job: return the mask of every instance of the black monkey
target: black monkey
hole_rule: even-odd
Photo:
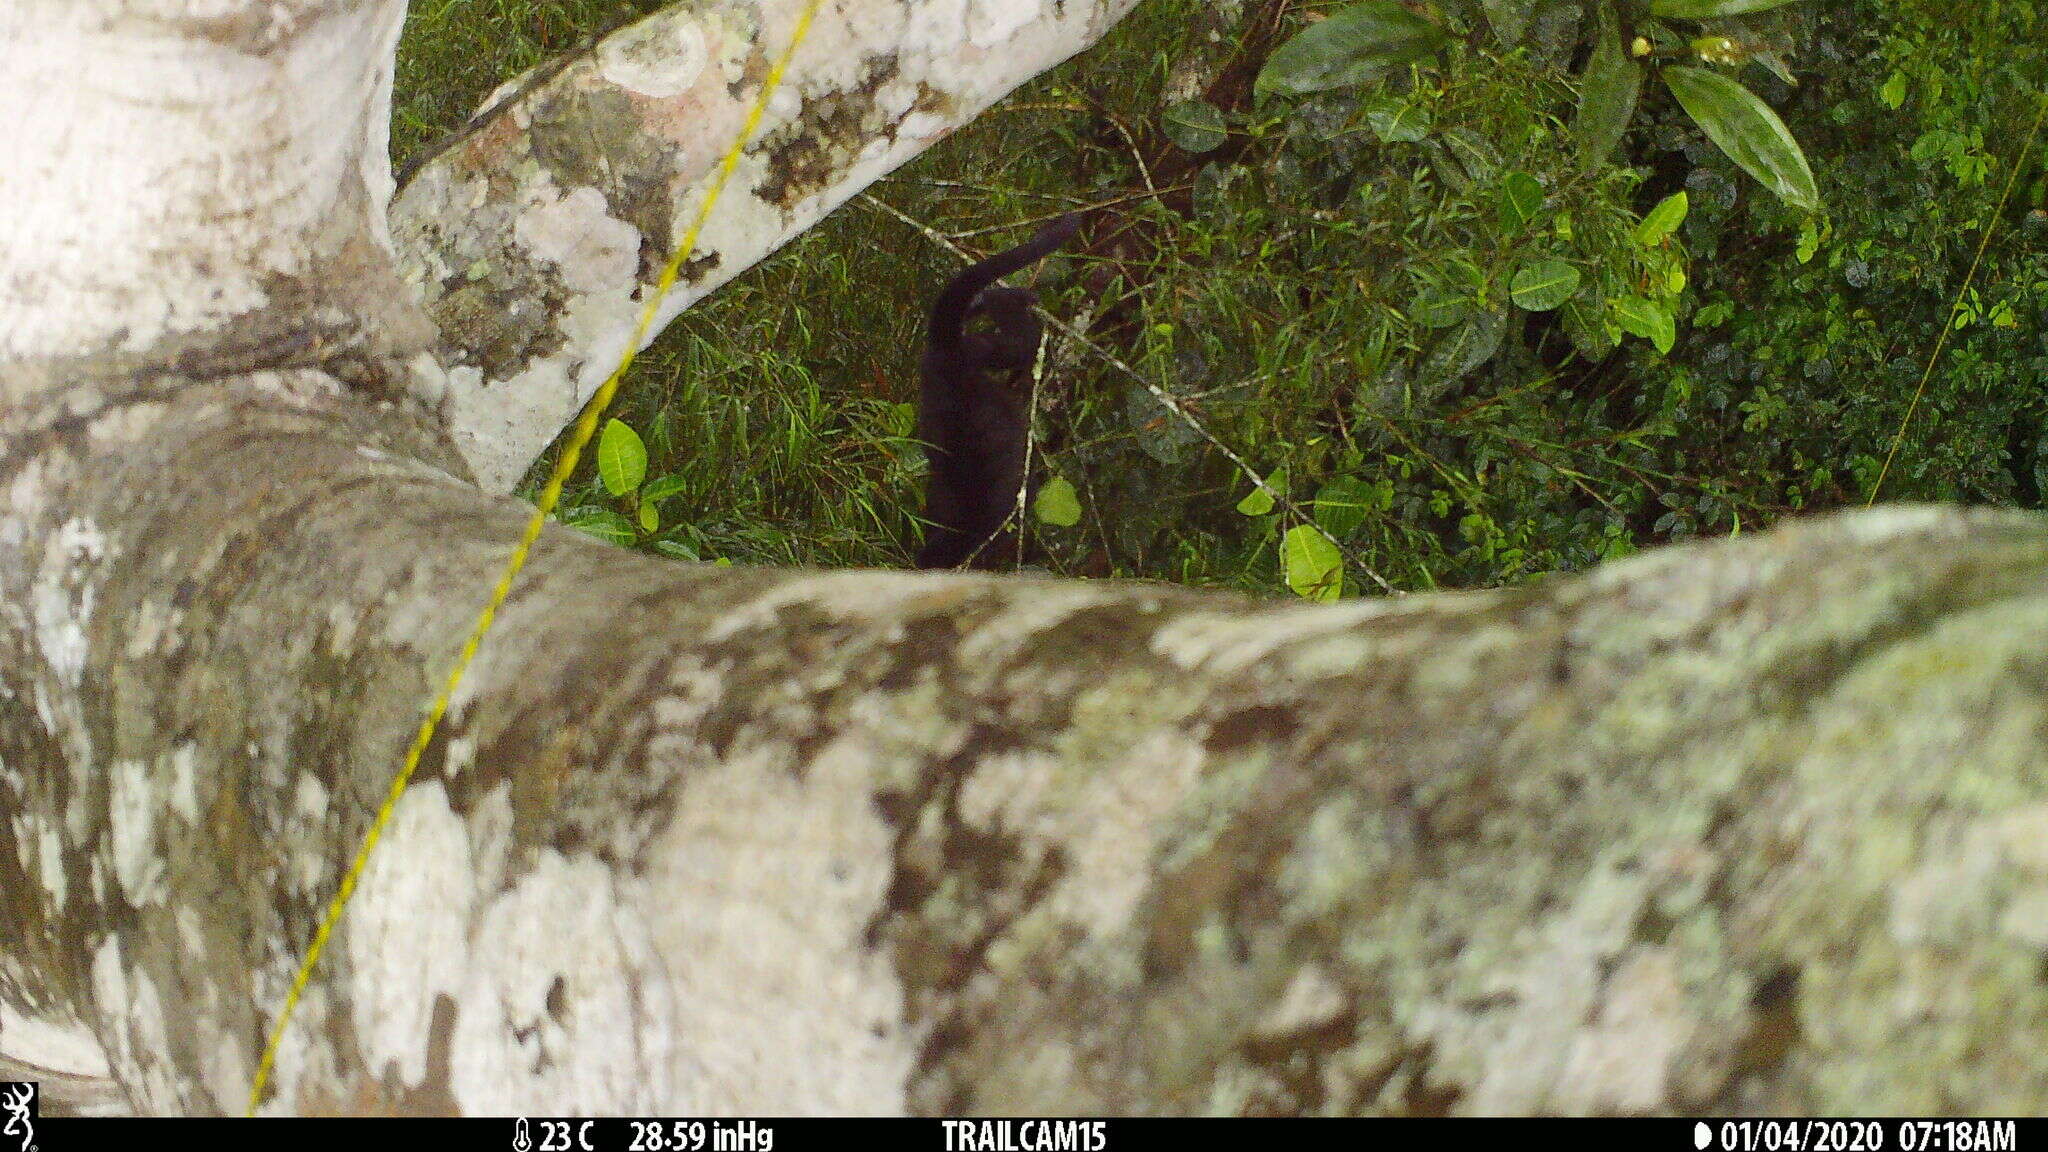
[[[1032,309],[1037,297],[1027,289],[992,286],[1002,277],[1039,261],[1076,235],[1079,218],[1070,214],[1044,224],[1027,242],[966,268],[943,287],[931,309],[927,346],[922,356],[918,436],[925,445],[930,468],[924,515],[930,525],[915,562],[919,568],[951,568],[970,561],[977,568],[1000,567],[1004,541],[997,538],[1016,503],[1025,464],[1029,378],[1043,330]],[[982,318],[994,327],[992,332],[969,331],[969,323]]]

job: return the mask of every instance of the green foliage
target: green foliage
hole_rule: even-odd
[[[1814,213],[1820,210],[1820,197],[1808,162],[1782,120],[1747,88],[1719,73],[1676,65],[1664,68],[1661,74],[1680,103],[1715,143],[1743,169],[1790,204]]]
[[[1439,49],[1449,39],[1440,27],[1391,0],[1363,0],[1307,27],[1273,52],[1258,75],[1257,86],[1261,92],[1301,95],[1360,84],[1375,79],[1387,69],[1420,59]]]
[[[639,487],[646,474],[648,459],[644,443],[639,435],[626,423],[614,418],[607,421],[598,441],[597,459],[601,480],[613,496],[621,497],[629,495]]]
[[[1600,5],[1592,50],[1579,84],[1580,94],[1575,111],[1574,132],[1584,156],[1597,162],[1610,158],[1637,109],[1644,70],[1630,59],[1622,43],[1621,25],[1608,5]]]
[[[1221,110],[1202,100],[1189,100],[1174,105],[1166,110],[1162,117],[1162,127],[1175,145],[1188,152],[1198,154],[1212,151],[1222,146],[1228,139],[1225,119]]]
[[[1312,525],[1300,524],[1287,530],[1282,543],[1283,565],[1287,586],[1302,598],[1323,601],[1337,600],[1343,593],[1343,568],[1340,554],[1335,546]]]
[[[2048,476],[2048,139],[2027,162],[1999,207],[2048,59],[2039,1],[1874,0],[1751,6],[1741,13],[1597,0],[1440,0],[1388,22],[1425,21],[1441,35],[1400,62],[1330,32],[1311,69],[1274,51],[1335,21],[1237,28],[1233,72],[1194,98],[1167,100],[1169,63],[1205,48],[1204,0],[1149,0],[1096,49],[1033,84],[874,191],[908,216],[988,251],[1055,210],[1092,208],[1086,242],[1035,277],[1049,311],[1081,321],[1134,375],[1071,345],[1053,350],[1040,409],[1041,486],[1031,516],[1045,565],[1056,572],[1129,575],[1319,597],[1368,586],[1364,567],[1408,589],[1507,583],[1612,559],[1667,540],[1765,527],[1786,513],[1862,502],[1878,478],[1939,336],[1948,339],[1884,482],[1883,497],[2040,504]],[[616,417],[638,433],[648,458],[637,488],[618,494],[595,463],[579,479],[562,519],[664,556],[755,563],[902,565],[915,544],[923,464],[914,436],[915,348],[930,287],[958,266],[893,217],[856,201],[683,318],[639,362]],[[1207,438],[1230,445],[1283,499],[1258,490]],[[1158,401],[1145,384],[1168,391],[1202,431]],[[1963,280],[1988,229],[1990,240],[1968,291]]]
[[[1740,15],[1763,11],[1791,3],[1796,0],[1650,0],[1649,8],[1652,15],[1663,17],[1689,19],[1705,19]]]
[[[1082,511],[1077,492],[1071,482],[1056,475],[1047,480],[1039,489],[1034,501],[1034,512],[1042,523],[1057,527],[1073,527],[1080,522]]]

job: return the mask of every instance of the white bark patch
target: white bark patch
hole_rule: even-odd
[[[268,276],[304,273],[365,219],[343,206],[367,163],[385,164],[381,151],[366,156],[366,120],[382,120],[389,55],[376,56],[403,10],[390,0],[325,6],[278,44],[217,38],[177,19],[46,20],[0,4],[0,170],[40,195],[16,198],[0,217],[0,250],[8,253],[8,276],[0,282],[0,357],[75,354],[109,344],[139,350],[172,333],[203,331],[266,305]]]
[[[1503,999],[1507,1006],[1486,1011],[1453,1004],[1429,1004],[1417,1012],[1412,1031],[1434,1042],[1446,1081],[1474,1084],[1459,1110],[1468,1115],[1528,1115],[1569,1106],[1561,1103],[1566,1064],[1601,1005],[1603,964],[1623,953],[1648,894],[1650,880],[1605,866],[1589,875],[1570,908],[1530,931],[1527,944],[1516,944],[1514,956],[1467,958],[1467,963],[1480,966],[1481,997]],[[1574,1101],[1628,1097],[1635,1089],[1614,1085],[1581,1084],[1569,1089]],[[1592,1071],[1597,1055],[1590,1049],[1581,1070]]]
[[[311,772],[300,774],[292,804],[294,819],[309,830],[325,827],[331,793]],[[293,884],[300,890],[313,891],[327,881],[328,869],[326,860],[317,853],[302,853],[290,863]]]
[[[970,42],[978,47],[993,48],[1009,40],[1024,28],[1045,18],[1045,4],[1040,0],[970,0],[967,20]]]
[[[176,1066],[159,1055],[169,1051],[169,1030],[165,1025],[162,998],[147,974],[129,967],[122,954],[118,937],[108,936],[92,957],[93,1001],[103,1020],[111,1022],[106,1034],[111,1041],[108,1061],[139,1114],[170,1114],[182,1112]]]
[[[609,82],[642,96],[659,99],[674,97],[690,89],[710,58],[696,15],[673,11],[658,14],[607,38],[597,47],[596,58],[601,75]]]
[[[844,740],[815,756],[803,778],[764,767],[765,755],[694,768],[672,824],[652,845],[644,898],[660,915],[653,927],[676,994],[677,1090],[667,1110],[680,1113],[901,1114],[917,1044],[902,1020],[902,992],[885,956],[868,949],[862,935],[887,894],[892,836],[872,806],[870,757]]]
[[[1274,1040],[1332,1024],[1350,1009],[1350,1002],[1343,989],[1322,965],[1311,962],[1299,968],[1280,997],[1261,1018],[1253,1030],[1253,1035],[1259,1039]]]
[[[1165,625],[1153,636],[1152,650],[1188,670],[1200,669],[1220,675],[1242,670],[1294,647],[1355,630],[1360,623],[1397,610],[1398,601],[1349,601],[1305,611],[1284,609],[1251,617],[1202,612],[1185,614]],[[1389,646],[1389,655],[1412,650],[1415,641],[1398,636],[1374,641]],[[1431,597],[1439,608],[1448,597]]]
[[[57,1072],[81,1076],[104,1078],[110,1074],[106,1057],[89,1028],[75,1020],[62,1022],[21,1015],[0,999],[0,1043],[0,1050],[9,1058]]]
[[[32,592],[38,644],[52,672],[75,692],[88,654],[85,632],[91,616],[95,588],[84,569],[98,563],[105,555],[105,537],[97,526],[73,517],[55,533],[45,553],[43,567]]]
[[[481,913],[459,995],[451,1086],[464,1114],[509,1114],[542,1110],[569,1100],[590,1111],[677,1111],[680,1075],[668,1048],[675,1008],[646,929],[635,911],[622,906],[620,888],[608,866],[589,857],[568,858],[543,850],[529,872]]]
[[[183,610],[155,601],[144,601],[136,608],[123,653],[128,660],[141,660],[159,651],[167,653],[176,651],[183,643],[181,630],[185,615]]]
[[[196,744],[187,742],[179,745],[170,755],[171,779],[168,795],[171,810],[189,824],[197,821],[199,813],[196,769],[198,752]]]
[[[925,574],[877,571],[864,573],[823,573],[783,580],[760,597],[725,614],[708,630],[705,641],[714,645],[755,629],[775,628],[780,611],[787,606],[804,605],[845,620],[888,619],[906,614],[903,607],[920,600],[945,602],[963,596],[962,586],[944,587]]]
[[[1112,769],[1078,773],[1063,769],[1055,758],[1039,753],[1005,754],[984,764],[961,786],[961,817],[981,827],[1001,826],[1023,834],[1042,847],[1057,846],[1066,856],[1067,870],[1046,901],[1046,907],[1064,921],[1081,925],[1096,939],[1107,940],[1128,929],[1130,918],[1150,886],[1153,860],[1163,831],[1171,827],[1170,815],[1180,809],[1199,779],[1200,750],[1178,734],[1163,732],[1137,746]]]
[[[641,233],[631,225],[612,216],[603,195],[591,187],[578,187],[557,198],[545,199],[520,214],[514,224],[515,238],[535,256],[554,264],[564,286],[574,293],[616,292],[630,284],[638,268]]]
[[[128,904],[139,907],[153,902],[163,894],[163,868],[156,835],[164,806],[162,792],[151,779],[147,764],[139,760],[121,759],[111,764],[108,809],[110,828],[110,855],[115,877]]]
[[[467,833],[462,819],[452,811],[440,781],[428,780],[410,786],[397,805],[379,850],[370,857],[345,919],[350,1002],[364,1062],[378,1076],[394,1066],[403,1083],[416,1087],[424,1079],[434,1001],[439,994],[456,995],[472,962],[467,939],[474,887]]]
[[[21,823],[20,841],[25,847],[33,842],[37,850],[36,868],[27,868],[31,873],[39,876],[53,906],[62,909],[68,898],[68,881],[63,862],[63,840],[59,829],[53,822],[33,814]],[[23,860],[25,868],[30,862]]]
[[[480,904],[495,894],[505,885],[513,850],[514,820],[510,797],[510,782],[501,782],[475,804],[467,819],[475,889],[474,902]]]

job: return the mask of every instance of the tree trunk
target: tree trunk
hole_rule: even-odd
[[[545,533],[376,850],[284,1040],[265,1110],[470,1113],[1167,1112],[2037,1111],[2048,1105],[2048,777],[2041,636],[2048,619],[2048,526],[2036,516],[1899,507],[1657,554],[1529,589],[1309,607],[1142,585],[875,572],[746,571],[665,564],[566,532]],[[668,242],[728,118],[634,43],[623,96],[569,70],[510,99],[629,108],[641,130],[676,115],[677,156],[647,162],[642,130],[600,137],[639,167],[630,212],[591,158],[540,161],[546,131],[506,140],[504,113],[413,181],[401,259],[383,229],[382,128],[400,5],[382,0],[269,0],[223,16],[217,0],[18,0],[0,24],[0,165],[22,181],[0,238],[0,746],[0,1068],[60,1075],[73,1106],[238,1112],[299,960],[527,514],[468,478],[503,479],[568,412],[537,407],[547,379],[584,386],[621,351],[623,299],[653,273],[618,252]],[[899,41],[965,94],[898,114],[950,118],[1094,37],[1128,2],[1045,6],[848,0],[825,8],[813,47]],[[902,157],[900,123],[838,114],[822,92],[879,91],[876,70],[823,63],[757,156],[830,140],[815,167],[752,170],[695,290],[740,268]],[[703,41],[712,60],[758,61],[790,27],[790,0],[717,9],[754,41]],[[508,350],[487,308],[561,301],[567,283],[587,301],[548,311],[546,340]],[[499,246],[462,304],[468,245]]]

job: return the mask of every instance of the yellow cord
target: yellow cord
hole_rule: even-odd
[[[692,252],[714,204],[728,182],[797,49],[806,36],[823,0],[807,0],[786,47],[772,66],[731,148],[725,155],[689,229],[658,279],[618,364],[584,408],[501,575],[440,690],[419,727],[406,756],[318,928],[292,984],[251,1083],[247,1115],[253,1116],[258,1108],[284,1034],[329,939],[355,889],[368,860],[377,845],[464,676],[569,479],[652,325],[659,309]]]
[[[2022,147],[2014,161],[1997,205],[1985,225],[1973,260],[1948,312],[1944,317],[1942,328],[1910,402],[1866,500],[1866,508],[1872,507],[1901,444],[1940,354],[1954,325],[1956,313],[1973,283],[1990,237],[2009,198],[2016,180],[2026,161],[2048,109],[2048,89],[2044,89],[2039,100],[2036,114]]]

